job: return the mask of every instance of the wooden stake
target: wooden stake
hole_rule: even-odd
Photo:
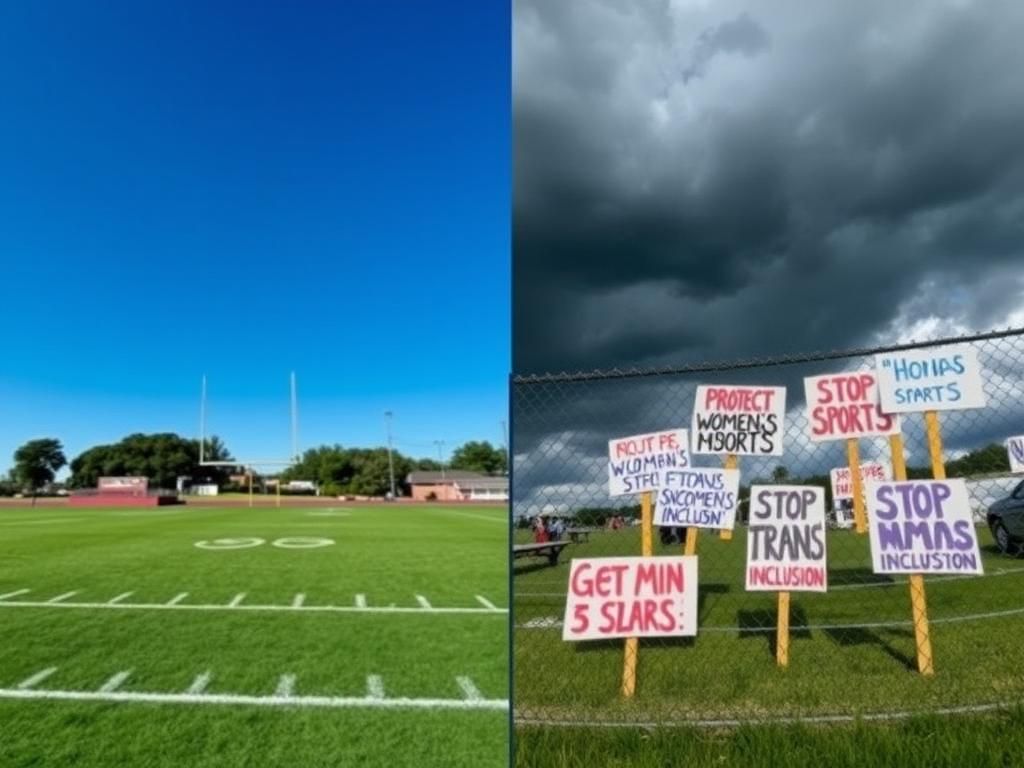
[[[691,526],[687,528],[684,549],[684,554],[688,556],[696,555],[697,541],[699,529]]]
[[[909,588],[912,606],[912,616],[915,634],[916,654],[918,670],[922,675],[929,676],[934,674],[933,658],[927,609],[924,579],[921,574],[910,574],[909,579]],[[896,434],[890,436],[891,459],[894,480],[904,482],[907,478],[902,435]],[[932,448],[932,421],[936,432],[935,438],[938,439],[938,423],[934,412],[927,412],[925,416],[929,434],[929,447]],[[939,448],[939,471],[944,479],[944,468],[941,464],[941,443]],[[936,470],[933,454],[933,475]]]
[[[788,667],[790,633],[789,629],[790,617],[790,595],[788,591],[778,592],[776,654],[777,666]]]
[[[736,469],[738,465],[738,456],[735,454],[727,454],[724,459],[724,469]],[[720,539],[724,541],[730,541],[733,537],[733,531],[730,529],[720,529]]]
[[[847,452],[848,464],[851,476],[851,491],[853,495],[855,526],[857,534],[864,534],[868,533],[860,464],[858,439],[854,438],[847,438]]]
[[[639,648],[638,638],[626,638],[625,644],[623,677],[622,682],[622,693],[624,697],[630,698],[634,695],[636,686],[636,672]],[[652,526],[651,492],[643,492],[641,496],[641,553],[645,558],[653,555]]]

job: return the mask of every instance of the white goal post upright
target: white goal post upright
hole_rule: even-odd
[[[210,467],[243,467],[246,471],[248,482],[249,507],[253,507],[253,468],[257,466],[274,466],[287,468],[297,463],[299,459],[298,436],[298,412],[296,376],[294,370],[290,375],[290,418],[291,440],[291,457],[287,459],[241,459],[206,461],[205,454],[207,408],[207,375],[202,375],[200,413],[199,466]],[[277,481],[276,505],[280,507],[280,477]]]

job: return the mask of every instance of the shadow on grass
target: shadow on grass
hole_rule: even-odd
[[[881,633],[873,629],[863,628],[838,628],[823,629],[826,635],[837,644],[841,646],[874,645],[878,647],[885,653],[910,671],[917,671],[916,658],[907,654],[895,647],[883,637]],[[885,630],[886,634],[900,636],[906,638],[913,638],[913,631],[909,629],[890,628]]]
[[[568,563],[560,562],[553,566],[546,561],[530,562],[521,564],[517,562],[514,564],[513,575],[520,575],[542,570],[549,570],[556,572]]]
[[[870,567],[858,567],[854,568],[829,569],[828,574],[829,586],[872,584],[896,584],[895,579],[887,575],[875,574]]]
[[[759,638],[765,641],[769,655],[774,658],[776,653],[777,645],[777,610],[771,609],[757,609],[755,610],[741,610],[737,612],[737,623],[740,639]],[[790,639],[811,639],[811,633],[806,627],[808,622],[806,612],[799,603],[791,603],[790,610]]]
[[[705,583],[699,584],[698,593],[698,604],[697,608],[698,622],[702,623],[706,617],[707,612],[711,609],[716,601],[711,599],[710,605],[707,605],[709,595],[722,595],[730,592],[732,587],[728,584],[720,583]]]

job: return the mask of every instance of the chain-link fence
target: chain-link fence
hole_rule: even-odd
[[[547,538],[568,542],[555,563],[521,548],[513,561],[514,711],[517,723],[717,723],[804,718],[827,719],[1001,706],[1024,700],[1024,561],[1017,558],[1016,536],[1024,536],[1024,499],[1016,506],[1011,496],[1022,477],[1011,474],[1005,440],[1024,431],[1024,328],[897,347],[673,368],[514,377],[513,382],[513,515],[516,546]],[[732,537],[701,529],[695,540],[699,566],[698,629],[695,637],[645,638],[637,643],[633,695],[623,693],[628,640],[566,642],[561,638],[571,559],[642,555],[639,497],[608,496],[608,440],[619,437],[690,426],[697,385],[785,385],[787,392],[783,455],[739,458],[740,504]],[[923,614],[912,611],[912,578],[874,573],[868,536],[856,530],[848,499],[833,498],[829,470],[848,466],[847,441],[812,442],[808,436],[803,377],[875,369],[875,353],[956,343],[976,350],[988,406],[939,413],[945,473],[967,481],[985,575],[936,575],[923,578],[931,655],[919,659]],[[778,665],[778,593],[745,591],[749,488],[761,484],[817,484],[826,490],[827,593],[790,592],[788,665]],[[909,478],[933,477],[924,416],[910,413],[902,421],[903,451]],[[893,440],[879,436],[858,441],[860,461],[893,467]],[[684,554],[685,529],[654,527],[653,556]],[[722,467],[722,457],[692,456],[694,466]],[[989,508],[1006,498],[997,526]],[[929,662],[935,674],[921,674],[921,662]],[[545,520],[545,534],[537,534],[537,518]]]

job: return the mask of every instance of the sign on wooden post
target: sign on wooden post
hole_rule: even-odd
[[[789,658],[789,616],[791,591],[827,592],[826,529],[824,489],[817,486],[785,485],[755,485],[751,487],[750,516],[747,537],[747,557],[745,586],[748,591],[778,591],[776,658],[778,666],[787,666]]]
[[[906,491],[915,495],[909,501],[901,498],[900,503],[908,526],[899,542],[890,534],[887,540],[891,545],[898,543],[911,550],[902,554],[895,564],[890,557],[879,565],[893,567],[897,564],[917,570],[892,572],[908,572],[919,672],[924,675],[935,674],[923,573],[980,572],[981,564],[965,485],[959,480],[960,489],[955,483],[935,486],[930,490]],[[976,349],[961,345],[901,351],[876,355],[876,365],[882,409],[887,413],[924,412],[933,479],[944,482],[946,474],[942,456],[941,437],[937,411],[985,407],[986,401]],[[969,532],[960,524],[960,533],[973,537],[974,553],[948,551],[948,547],[968,546],[966,539],[949,540],[939,522],[956,522],[956,516],[966,512]],[[890,440],[895,480],[907,481],[902,436],[894,436]],[[876,533],[876,519],[872,516],[872,559],[887,554],[875,550],[883,546],[881,529]],[[880,506],[878,524],[892,524],[884,516],[890,512],[891,499],[871,499],[869,503]],[[929,526],[922,511],[931,493],[934,524]],[[908,535],[924,536],[920,531],[931,532],[931,541],[906,541]],[[882,493],[887,484],[871,483],[869,494]],[[967,569],[972,558],[977,558],[978,572]],[[922,553],[920,548],[931,550],[937,547],[943,551]],[[902,484],[906,488],[911,488],[923,481]]]
[[[850,473],[856,531],[862,534],[867,532],[861,476],[858,439],[862,437],[885,436],[901,432],[899,417],[882,411],[876,375],[868,370],[845,373],[813,376],[804,378],[809,440],[816,442],[845,439]]]

